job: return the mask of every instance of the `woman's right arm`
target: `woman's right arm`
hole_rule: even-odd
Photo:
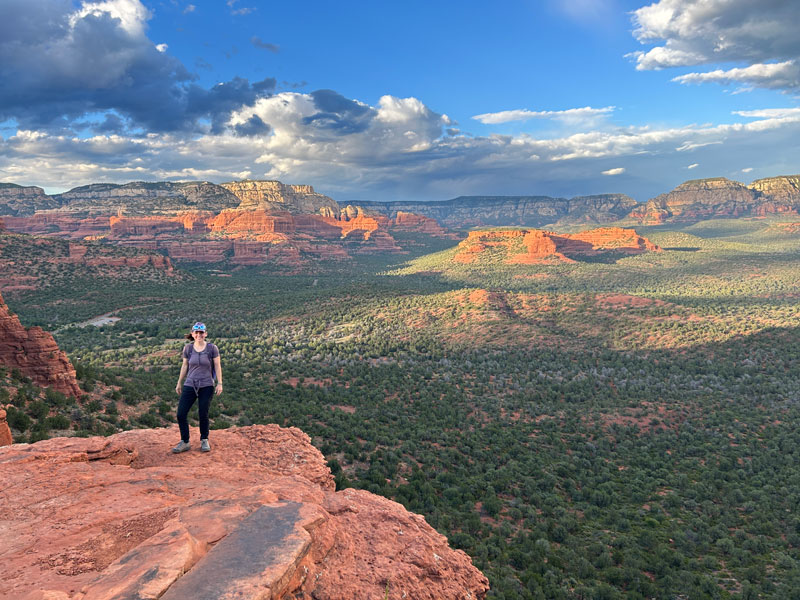
[[[182,383],[187,373],[188,369],[188,360],[184,356],[183,360],[178,380],[175,390],[176,390],[176,393],[181,394],[182,390]]]

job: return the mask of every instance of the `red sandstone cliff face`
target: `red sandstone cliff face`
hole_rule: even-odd
[[[464,553],[456,550],[420,516],[409,513],[401,505],[361,490],[334,491],[333,479],[322,455],[299,429],[269,425],[214,431],[210,455],[196,450],[175,456],[168,451],[178,437],[177,428],[130,431],[106,438],[60,438],[0,449],[0,481],[15,492],[4,499],[4,541],[0,556],[0,597],[96,600],[114,598],[158,598],[176,600],[195,598],[270,598],[276,600],[483,599],[489,584]]]
[[[40,386],[49,387],[68,395],[76,397],[81,394],[76,378],[75,370],[64,353],[58,347],[52,335],[38,327],[24,328],[17,317],[11,313],[0,294],[0,363],[10,368],[18,368],[21,372],[30,377]]]
[[[6,420],[7,414],[5,410],[0,408],[0,447],[10,445],[13,443],[13,440],[9,425]]]
[[[555,260],[566,262],[573,262],[578,258],[598,255],[610,252],[629,254],[637,254],[650,251],[660,251],[660,248],[645,238],[636,234],[634,229],[612,228],[600,228],[574,234],[561,234],[540,230],[471,231],[467,239],[459,243],[459,251],[454,257],[454,262],[471,263],[476,261],[482,253],[491,248],[498,248],[502,250],[504,262],[515,264],[531,264]]]
[[[390,232],[391,227],[435,235],[449,235],[432,220],[403,212],[394,223],[382,215],[367,216],[357,207],[348,206],[344,210],[319,214],[295,214],[262,208],[248,209],[226,209],[217,214],[206,211],[184,211],[174,215],[143,216],[131,217],[112,215],[81,218],[72,213],[56,212],[40,213],[30,217],[10,217],[9,230],[17,232],[62,237],[70,239],[101,238],[121,246],[135,247],[166,253],[172,260],[212,263],[230,259],[234,264],[252,265],[273,263],[285,267],[299,267],[314,259],[347,260],[351,254],[403,252]],[[157,267],[159,254],[148,260]],[[142,259],[129,259],[130,267]],[[163,267],[172,269],[168,258]]]
[[[76,240],[104,235],[108,233],[110,229],[109,216],[81,217],[69,212],[56,211],[38,212],[32,216],[20,217],[4,217],[7,229],[12,232],[39,235],[45,235]]]
[[[240,202],[239,208],[247,210],[257,209],[276,210],[283,212],[315,214],[315,213],[334,214],[339,213],[339,205],[331,198],[315,192],[311,185],[289,185],[276,181],[243,180],[243,181],[223,183],[221,186],[239,198]]]
[[[404,231],[411,231],[424,234],[443,237],[449,237],[448,232],[434,219],[420,215],[408,212],[398,211],[392,227]]]

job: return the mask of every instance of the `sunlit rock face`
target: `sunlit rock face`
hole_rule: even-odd
[[[725,178],[702,179],[687,181],[668,193],[660,195],[631,212],[630,217],[646,224],[657,224],[665,222],[695,222],[703,219],[748,216],[765,216],[769,214],[796,213],[800,205],[800,176],[783,176],[757,180],[748,186]]]
[[[243,181],[222,183],[222,187],[234,194],[240,201],[239,208],[246,210],[257,209],[262,209],[311,214],[320,213],[334,215],[339,213],[339,206],[332,198],[315,192],[311,185],[289,185],[276,181],[266,181],[244,180]]]
[[[484,599],[489,584],[464,552],[449,548],[446,538],[398,503],[360,490],[335,491],[334,481],[323,456],[300,429],[262,425],[213,431],[211,453],[199,453],[197,429],[192,431],[193,450],[175,455],[168,450],[180,438],[177,428],[129,431],[105,438],[56,438],[32,444],[17,444],[0,448],[0,481],[15,492],[4,498],[4,537],[0,567],[0,597],[97,600],[115,598],[162,598],[166,600],[197,598],[270,598],[274,600],[348,600],[373,598]]]
[[[760,179],[752,182],[748,187],[771,199],[774,202],[779,204],[790,205],[796,208],[800,205],[800,175],[795,175],[791,176],[782,176]]]
[[[67,395],[77,397],[81,392],[77,382],[75,370],[64,352],[59,349],[51,334],[38,327],[24,328],[16,315],[12,314],[0,294],[0,364],[10,368],[17,368],[40,386],[52,388]]]
[[[310,185],[286,185],[276,181],[246,181],[215,185],[204,182],[170,183],[95,184],[79,187],[54,197],[42,196],[60,207],[56,210],[43,210],[27,216],[6,216],[5,221],[8,231],[76,240],[103,240],[121,246],[142,248],[162,254],[173,260],[206,263],[229,262],[236,265],[272,264],[284,268],[313,270],[313,262],[320,260],[346,260],[357,254],[405,252],[391,232],[413,232],[444,237],[454,237],[431,218],[402,212],[391,218],[377,212],[365,212],[361,206],[346,205],[343,209],[333,199],[315,192]]]
[[[454,255],[454,261],[460,263],[473,263],[482,259],[482,255],[492,252],[499,262],[511,264],[532,264],[555,261],[564,262],[573,262],[582,258],[595,257],[610,253],[628,255],[662,251],[659,247],[630,229],[611,227],[595,229],[574,234],[562,234],[541,230],[483,230],[470,232],[467,238],[458,245],[459,252]]]

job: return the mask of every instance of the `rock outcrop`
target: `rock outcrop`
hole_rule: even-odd
[[[44,210],[58,207],[59,204],[57,200],[45,194],[42,188],[34,186],[22,186],[11,183],[0,183],[0,215],[23,216],[28,216],[33,214],[38,210]]]
[[[38,327],[24,328],[16,315],[12,314],[0,294],[0,363],[10,368],[16,368],[43,387],[50,387],[65,394],[76,397],[81,394],[76,378],[76,372],[65,353],[59,349],[51,334]]]
[[[636,233],[634,229],[612,228],[600,228],[574,234],[562,234],[541,230],[501,230],[497,231],[485,230],[470,232],[467,238],[458,245],[459,251],[454,257],[454,262],[465,263],[477,262],[486,250],[500,251],[501,261],[511,264],[533,264],[552,261],[573,262],[580,259],[610,254],[634,255],[650,251],[662,251],[659,247]]]
[[[166,600],[241,598],[269,598],[274,600],[459,599],[484,599],[489,583],[463,552],[450,549],[445,538],[418,516],[387,499],[352,489],[335,492],[333,479],[323,457],[301,430],[268,425],[213,431],[211,453],[189,452],[173,456],[168,449],[179,438],[177,428],[129,431],[106,438],[61,438],[0,448],[0,476],[4,484],[4,542],[0,549],[0,597],[25,599],[94,600],[117,598],[162,598]]]
[[[132,182],[127,184],[93,184],[72,189],[67,192],[53,196],[61,208],[84,214],[116,214],[123,210],[126,215],[135,216],[169,214],[189,210],[205,210],[218,212],[223,209],[238,206],[239,199],[221,186],[207,182]]]
[[[781,176],[761,179],[753,181],[748,187],[753,190],[779,204],[790,205],[796,207],[800,204],[800,175],[794,175],[792,176]]]
[[[0,408],[0,447],[10,445],[14,442],[12,436],[7,420],[7,415],[6,410]]]
[[[376,212],[395,220],[399,212],[409,212],[436,220],[440,225],[457,228],[481,226],[521,226],[538,227],[559,222],[564,223],[603,223],[624,218],[638,204],[631,198],[621,194],[607,194],[603,195],[582,196],[569,199],[544,196],[464,196],[442,202],[364,202],[360,204],[367,212]]]
[[[398,211],[395,216],[391,228],[401,231],[420,233],[433,236],[442,237],[451,237],[451,234],[445,229],[434,219],[421,215],[402,211]]]
[[[684,222],[689,223],[711,218],[722,218],[746,216],[753,217],[761,217],[771,214],[796,213],[800,207],[800,176],[783,176],[757,180],[748,186],[722,177],[687,181],[667,194],[662,194],[633,210],[629,216],[644,224],[659,224],[665,222]]]
[[[298,214],[313,214],[322,212],[329,215],[339,214],[339,205],[332,198],[315,192],[311,185],[289,185],[276,181],[243,180],[241,181],[224,183],[220,185],[234,194],[240,201],[239,209],[248,210],[259,209],[268,211],[273,210]]]

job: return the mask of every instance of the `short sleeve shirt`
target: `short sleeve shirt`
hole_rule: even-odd
[[[195,350],[192,343],[185,345],[182,354],[183,358],[188,359],[188,370],[186,379],[184,385],[196,388],[214,386],[214,379],[212,375],[213,359],[219,356],[219,352],[216,346],[211,343],[207,343],[205,349],[201,352]]]

